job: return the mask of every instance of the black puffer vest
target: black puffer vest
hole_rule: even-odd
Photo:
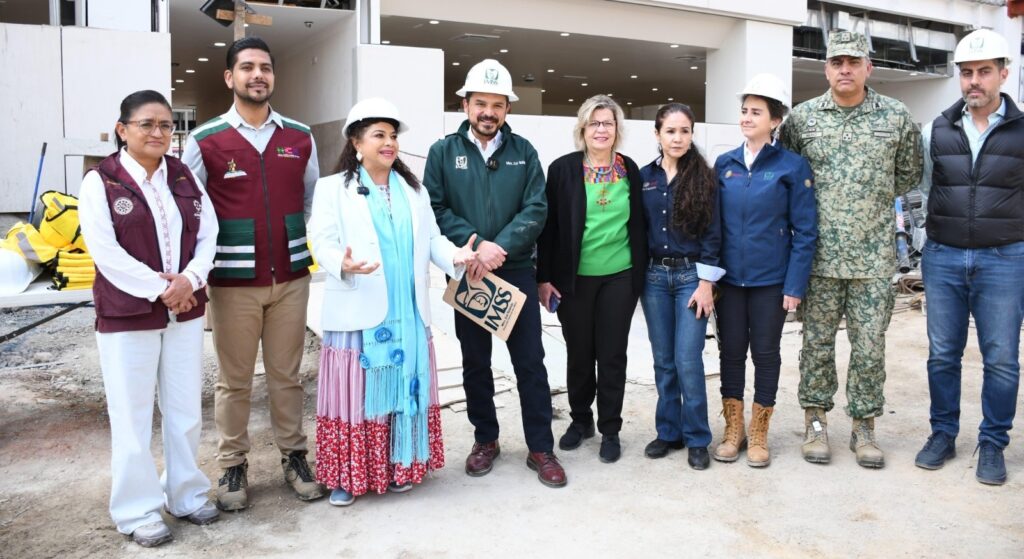
[[[959,122],[965,102],[960,100],[933,121],[930,150],[934,166],[931,189],[928,201],[927,234],[930,239],[946,245],[963,248],[979,248],[1000,246],[1024,240],[1024,120],[1024,116],[1010,97],[1002,93],[1006,106],[1005,119],[993,129],[985,140],[974,166],[967,137]]]

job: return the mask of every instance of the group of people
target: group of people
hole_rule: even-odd
[[[963,39],[954,53],[964,97],[920,132],[904,105],[865,86],[872,69],[865,36],[843,30],[830,33],[825,70],[829,91],[792,108],[786,85],[774,75],[756,75],[738,95],[741,144],[709,165],[693,141],[695,115],[687,105],[672,102],[658,109],[653,128],[660,156],[643,167],[621,152],[624,112],[610,96],[596,95],[582,103],[572,134],[577,150],[555,160],[544,174],[534,147],[505,123],[515,97],[510,74],[497,60],[483,60],[469,71],[459,94],[466,117],[459,129],[431,146],[421,181],[399,158],[399,135],[409,129],[394,104],[377,97],[354,104],[342,129],[344,143],[336,172],[321,178],[310,128],[271,109],[275,65],[269,47],[258,38],[243,38],[229,47],[224,81],[235,97],[231,109],[191,133],[181,161],[166,155],[174,127],[168,102],[157,92],[139,91],[124,99],[116,128],[119,150],[86,175],[81,190],[82,231],[96,261],[96,328],[111,426],[113,480],[109,511],[118,529],[145,547],[162,544],[173,537],[159,510],[200,525],[247,506],[248,428],[256,352],[262,346],[272,427],[286,481],[300,498],[345,506],[367,492],[405,492],[445,464],[428,286],[430,262],[458,281],[479,282],[489,273],[513,285],[527,298],[507,340],[516,379],[529,466],[546,486],[564,487],[568,478],[554,451],[551,398],[541,339],[541,307],[558,314],[566,344],[570,423],[557,445],[570,452],[600,431],[599,460],[619,460],[629,327],[638,300],[647,319],[658,395],[654,438],[643,451],[652,459],[686,447],[691,468],[738,460],[742,451],[753,468],[771,464],[768,433],[780,377],[782,328],[788,312],[798,310],[804,323],[798,402],[805,411],[804,459],[817,464],[830,462],[827,416],[838,391],[834,339],[844,316],[851,343],[846,412],[852,419],[850,447],[862,467],[884,466],[873,423],[884,409],[884,335],[893,309],[895,257],[892,219],[894,198],[920,185],[928,194],[928,236],[922,266],[926,290],[932,432],[915,463],[933,470],[954,456],[959,424],[960,372],[969,314],[975,318],[984,366],[977,480],[998,485],[1007,479],[1002,455],[1015,412],[1020,328],[1024,314],[1024,120],[1012,99],[1000,93],[1010,52],[1001,36],[979,29]],[[455,312],[468,416],[476,440],[463,466],[470,477],[487,475],[500,455],[489,332]],[[316,467],[308,466],[300,368],[312,258],[326,273],[316,413]],[[220,468],[215,503],[208,500],[209,481],[198,468],[203,314],[208,305],[219,366],[214,405]],[[702,355],[709,316],[714,312],[719,327],[723,434],[713,449]],[[149,452],[154,388],[161,411],[165,468],[161,478]],[[755,365],[749,425],[744,402],[747,353]]]

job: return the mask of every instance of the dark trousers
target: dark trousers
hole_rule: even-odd
[[[526,300],[507,343],[517,381],[525,439],[530,452],[550,452],[553,448],[553,436],[551,431],[552,407],[546,368],[543,363],[544,351],[541,340],[540,312],[535,273],[532,268],[512,270],[499,269],[494,274],[514,285],[526,295]],[[489,443],[498,440],[499,429],[494,402],[494,385],[491,367],[492,334],[455,311],[455,330],[461,346],[463,362],[463,375],[468,417],[475,430],[475,440],[479,443]]]
[[[581,425],[593,423],[592,405],[596,395],[598,417],[597,428],[604,435],[617,435],[622,425],[622,411],[626,377],[628,336],[637,300],[633,293],[631,269],[614,274],[602,276],[577,276],[573,295],[564,295],[557,312],[567,348],[567,386],[572,422]]]
[[[748,347],[754,364],[754,402],[766,407],[774,406],[779,381],[781,364],[780,345],[782,330],[787,313],[782,306],[783,297],[781,284],[777,285],[756,287],[740,287],[719,283],[721,295],[716,307],[720,341],[721,397],[743,400],[745,383],[745,371]]]

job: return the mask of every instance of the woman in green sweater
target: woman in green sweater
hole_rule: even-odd
[[[540,302],[551,312],[557,311],[567,348],[567,384],[572,422],[558,443],[561,450],[572,450],[596,433],[591,405],[597,400],[597,429],[603,434],[599,454],[602,462],[615,462],[621,455],[619,437],[626,373],[626,351],[631,320],[642,287],[647,251],[641,196],[642,181],[638,166],[629,158],[617,152],[624,115],[618,103],[603,94],[586,99],[579,110],[573,137],[578,150],[556,159],[549,167],[546,186],[548,217],[538,242],[538,286]]]

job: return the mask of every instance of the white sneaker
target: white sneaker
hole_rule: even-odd
[[[388,487],[388,491],[394,493],[401,493],[406,492],[412,489],[413,485],[411,482],[406,482],[406,483],[399,485],[395,483],[390,483]]]
[[[219,511],[216,506],[212,502],[208,500],[197,510],[185,516],[181,516],[177,518],[186,520],[196,525],[202,526],[211,524],[219,519]]]
[[[138,527],[132,534],[132,538],[134,542],[143,547],[154,547],[172,540],[172,533],[163,521],[158,521]]]

